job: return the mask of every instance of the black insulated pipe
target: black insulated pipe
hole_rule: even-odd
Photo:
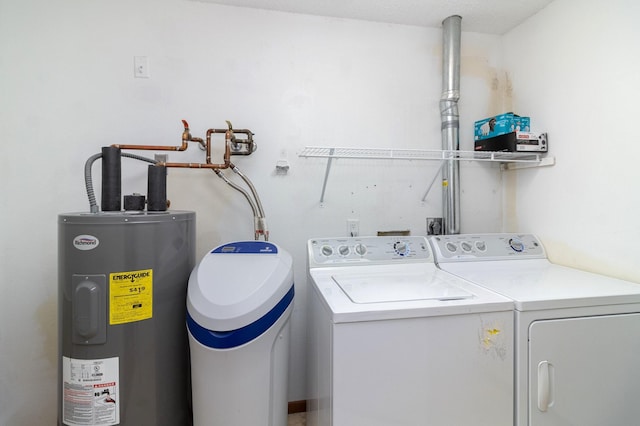
[[[121,153],[119,148],[109,147],[102,147],[102,211],[121,211]]]
[[[167,170],[165,166],[153,165],[148,165],[148,181],[147,204],[147,211],[167,211],[167,193],[166,189],[167,177]]]

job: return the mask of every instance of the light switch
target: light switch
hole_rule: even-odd
[[[134,56],[134,77],[139,78],[150,78],[149,65],[149,60],[147,56]]]

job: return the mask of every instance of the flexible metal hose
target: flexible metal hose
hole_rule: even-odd
[[[269,238],[266,221],[259,198],[255,189],[249,179],[240,172],[236,167],[232,165],[232,169],[243,178],[245,182],[250,188],[254,198],[252,199],[250,194],[243,188],[229,179],[218,169],[213,169],[213,171],[229,185],[234,189],[242,193],[252,208],[254,219],[254,237],[256,241],[262,235],[267,242]]]
[[[218,169],[213,169],[214,172],[229,185],[234,189],[240,192],[246,198],[252,209],[254,217],[258,217],[258,211],[255,204],[251,198],[248,192],[238,185],[230,180]]]
[[[252,183],[236,166],[232,164],[231,166],[232,170],[242,178],[250,189],[252,193],[256,203],[260,218],[264,218],[265,216],[263,208],[256,190]]]

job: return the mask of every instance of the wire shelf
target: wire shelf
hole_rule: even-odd
[[[324,203],[325,193],[333,159],[405,160],[431,160],[442,161],[436,175],[423,196],[422,201],[425,200],[446,161],[471,161],[500,162],[502,170],[512,170],[522,168],[555,165],[555,157],[543,157],[542,153],[520,152],[499,152],[477,151],[442,150],[394,149],[370,148],[319,147],[318,147],[305,147],[298,155],[299,157],[312,158],[328,158],[320,199],[320,206]]]
[[[321,147],[305,147],[298,155],[299,157],[314,158],[327,158],[378,159],[421,160],[458,160],[504,162],[538,163],[542,161],[542,154],[538,153],[510,152],[468,151],[448,150],[431,150],[364,148]]]

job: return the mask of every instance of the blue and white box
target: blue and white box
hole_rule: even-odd
[[[512,112],[508,112],[496,116],[483,119],[475,122],[474,140],[476,141],[490,138],[518,131],[526,132],[530,131],[530,117],[524,117],[517,115]]]

